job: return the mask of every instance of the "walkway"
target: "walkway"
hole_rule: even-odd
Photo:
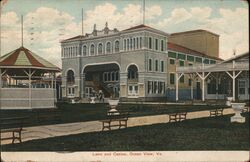
[[[90,132],[97,132],[101,131],[102,127],[101,123],[97,121],[90,121],[88,122],[69,123],[63,124],[47,125],[43,126],[25,127],[23,132],[22,135],[22,141],[27,141],[36,139],[40,139],[58,136],[62,136],[76,134]],[[165,115],[142,116],[144,117],[133,117],[129,118],[128,123],[128,127],[147,125],[155,124],[160,123],[168,123],[169,118],[168,115],[164,114]],[[207,117],[209,116],[209,112],[207,109],[206,111],[190,112],[187,115],[187,119],[191,119]],[[233,109],[225,109],[223,113],[224,115],[233,113]],[[2,141],[2,144],[6,144],[11,143],[11,139],[10,141],[5,140],[7,141]],[[2,133],[4,134],[0,134],[3,136],[9,135],[10,134]]]

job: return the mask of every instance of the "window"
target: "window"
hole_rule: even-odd
[[[175,64],[175,60],[173,59],[169,59],[171,65],[174,65]]]
[[[98,48],[98,54],[102,54],[103,52],[103,47],[102,43],[99,43]]]
[[[106,53],[111,53],[111,43],[109,42],[107,42],[106,47]]]
[[[82,53],[83,51],[82,55],[83,53],[83,56],[86,56],[87,54],[87,46],[85,44],[83,47]]]
[[[119,40],[115,41],[115,52],[119,52],[119,41],[117,41]]]
[[[164,72],[164,61],[161,61],[161,72]]]
[[[115,81],[115,73],[113,72],[111,72],[111,80],[114,81]]]
[[[155,39],[155,50],[158,50],[158,39]]]
[[[161,51],[164,51],[164,40],[161,40]]]
[[[119,79],[119,72],[117,70],[116,75],[116,81],[120,80]]]
[[[189,86],[193,85],[192,84],[192,79],[189,78],[188,83]]]
[[[132,51],[132,45],[133,41],[132,43],[132,38],[130,38],[130,48]]]
[[[107,73],[104,73],[104,79],[102,79],[106,82],[108,78],[107,77]]]
[[[149,71],[152,71],[152,59],[149,59]]]
[[[158,93],[164,94],[165,90],[165,82],[158,82]]]
[[[149,37],[149,49],[152,49],[152,39],[153,38]]]
[[[194,62],[194,57],[193,56],[189,56],[188,54],[187,59],[189,61]]]
[[[155,94],[158,93],[158,86],[157,81],[154,81],[154,92]]]
[[[151,94],[152,92],[152,81],[148,81],[148,94]]]
[[[111,81],[111,73],[109,71],[107,74],[107,81]]]
[[[207,93],[210,94],[216,94],[216,80],[214,79],[208,79],[207,84],[208,82],[207,87]]]
[[[155,60],[155,71],[158,71],[158,60]]]
[[[70,87],[72,88],[68,88],[68,93],[69,95],[73,95],[74,93],[74,88]]]
[[[140,37],[140,50],[142,47],[142,37]]]
[[[94,55],[95,49],[95,47],[93,43],[90,48],[90,55]]]
[[[69,70],[67,73],[67,82],[70,84],[74,84],[75,80],[74,73],[72,70]]]
[[[239,94],[245,94],[245,92],[246,82],[242,80],[239,80]]]
[[[184,61],[183,60],[179,60],[179,66],[184,66]]]
[[[123,49],[126,50],[126,39],[124,39]]]
[[[139,47],[139,38],[137,36],[136,41],[136,49],[140,48]]]
[[[176,55],[178,55],[174,52],[169,51],[168,53],[168,57],[175,58],[176,60]]]
[[[172,73],[170,75],[170,84],[175,84],[175,75],[176,74]]]
[[[182,75],[180,79],[180,83],[184,83],[184,75]]]
[[[192,63],[188,63],[188,67],[189,65],[190,67],[194,65]]]
[[[129,50],[129,39],[127,39],[127,50]]]
[[[136,49],[136,38],[133,38],[133,49]]]

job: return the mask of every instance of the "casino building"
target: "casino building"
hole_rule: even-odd
[[[95,92],[102,90],[105,97],[118,97],[123,101],[131,101],[138,100],[143,101],[170,100],[175,98],[175,75],[176,67],[183,66],[192,66],[198,64],[214,64],[221,61],[219,57],[219,35],[203,30],[197,30],[179,33],[169,34],[145,25],[139,25],[120,31],[115,28],[111,30],[106,22],[104,29],[98,31],[95,24],[92,33],[81,35],[61,41],[62,73],[62,96],[65,98],[84,100],[90,97]],[[186,99],[190,98],[190,87],[191,81],[188,75],[184,74],[180,80],[179,89],[179,99]],[[192,97],[199,99],[199,81],[196,80]]]

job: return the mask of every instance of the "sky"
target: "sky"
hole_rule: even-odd
[[[116,28],[121,30],[144,23],[142,11],[143,5],[143,0],[21,0],[3,0],[1,3],[1,55],[7,54],[8,52],[12,51],[21,46],[21,15],[23,15],[24,29],[23,28],[24,38],[23,45],[27,48],[61,68],[61,54],[60,41],[72,37],[82,34],[82,8],[83,10],[83,32],[88,33],[92,32],[95,23],[98,30],[103,29],[107,21],[110,29]],[[249,30],[248,3],[243,0],[211,0],[207,1],[201,0],[145,0],[145,24],[152,27],[163,31],[170,34],[172,33],[200,29],[207,30],[220,35],[219,53],[219,57],[223,59],[227,59],[233,56],[234,49],[238,55],[249,51]]]

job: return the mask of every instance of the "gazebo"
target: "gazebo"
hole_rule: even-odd
[[[35,54],[25,47],[21,46],[21,47],[1,57],[0,58],[0,109],[22,109],[45,108],[54,108],[56,101],[56,73],[61,71],[60,69],[54,65],[39,56]]]

